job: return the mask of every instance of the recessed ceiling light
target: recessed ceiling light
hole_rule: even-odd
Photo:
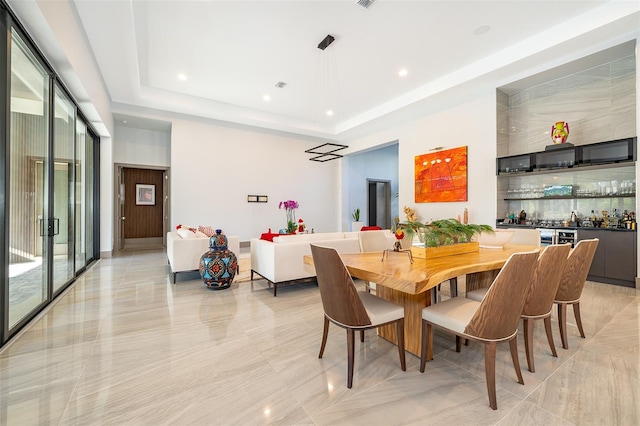
[[[405,77],[408,73],[408,72],[406,68],[403,68],[398,71],[398,75],[401,77]]]
[[[326,114],[329,116],[333,116],[334,114],[335,113],[331,110],[327,110]]]
[[[124,124],[127,124],[129,122],[126,120],[122,120],[123,125]]]
[[[491,26],[487,25],[483,25],[478,27],[473,31],[474,36],[475,35],[481,35],[485,34],[491,30]]]
[[[263,99],[265,102],[269,102],[271,99],[272,98],[268,95],[266,93],[263,97]]]
[[[177,75],[177,78],[181,81],[187,81],[187,76],[185,74],[181,73]]]

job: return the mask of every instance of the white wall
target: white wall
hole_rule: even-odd
[[[114,203],[113,199],[114,183],[113,178],[114,174],[113,169],[113,139],[104,137],[100,141],[100,215],[100,249],[101,255],[108,255],[112,252],[113,244]]]
[[[356,208],[360,208],[361,215],[359,220],[367,224],[368,212],[368,192],[367,179],[389,180],[391,189],[390,217],[392,224],[395,217],[399,217],[398,198],[394,195],[398,194],[398,146],[396,142],[391,145],[360,153],[351,154],[344,157],[343,185],[342,198],[344,207],[341,217],[343,231],[349,231],[353,212]]]
[[[166,167],[170,166],[171,138],[171,134],[167,132],[133,128],[132,127],[116,126],[115,131],[113,161],[116,163]]]
[[[339,179],[340,159],[323,163],[309,161],[310,155],[303,151],[320,144],[272,132],[218,125],[211,122],[177,119],[172,121],[171,178],[170,201],[171,227],[181,224],[192,226],[207,225],[222,229],[229,235],[238,235],[241,241],[248,241],[271,228],[274,233],[286,226],[285,211],[278,209],[279,202],[291,199],[299,202],[300,206],[296,213],[296,218],[303,218],[309,229],[313,228],[317,232],[339,231],[340,203],[340,190]],[[247,195],[268,195],[268,203],[247,203]]]
[[[399,140],[399,198],[400,220],[405,220],[402,210],[405,205],[415,208],[421,222],[437,219],[462,216],[465,208],[469,209],[469,219],[470,223],[495,225],[496,215],[496,186],[495,169],[496,147],[496,97],[495,88],[487,88],[486,92],[478,94],[469,94],[468,98],[438,110],[429,112],[420,118],[388,128],[375,134],[345,142],[353,149],[357,150],[378,145],[380,141]],[[468,201],[447,203],[414,203],[414,156],[428,153],[430,149],[441,146],[446,149],[468,145]]]

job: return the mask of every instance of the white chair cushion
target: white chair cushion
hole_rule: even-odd
[[[363,303],[365,309],[373,325],[377,325],[386,323],[397,320],[404,317],[404,307],[388,301],[366,292],[359,291],[358,293]]]
[[[460,297],[456,297],[427,307],[422,310],[422,318],[431,323],[450,330],[457,333],[463,334],[466,327],[480,305],[480,302]]]
[[[488,290],[488,288],[481,288],[466,293],[466,297],[469,299],[474,300],[479,302],[482,301],[486,294]]]

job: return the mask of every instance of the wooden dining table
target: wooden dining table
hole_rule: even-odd
[[[509,257],[514,253],[539,249],[538,246],[506,244],[503,248],[481,248],[476,252],[425,259],[414,257],[412,263],[407,252],[384,252],[375,252],[344,254],[340,255],[349,272],[353,277],[376,283],[376,295],[405,307],[405,349],[415,355],[420,356],[422,308],[431,305],[431,289],[448,280],[466,275],[466,291],[489,286]],[[378,329],[381,337],[397,344],[395,326],[383,326]],[[311,255],[305,255],[304,264],[312,266],[314,261]],[[430,360],[432,354],[427,354]]]

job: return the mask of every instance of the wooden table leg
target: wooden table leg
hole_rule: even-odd
[[[449,280],[450,290],[450,294],[451,298],[457,297],[458,295],[458,282],[457,277],[455,277]]]
[[[405,306],[405,319],[404,323],[405,329],[405,349],[416,356],[420,357],[421,345],[422,309],[431,304],[431,291],[426,291],[416,295],[412,295],[385,287],[377,284],[377,296],[389,301]],[[379,328],[379,335],[397,345],[397,335],[395,325],[387,325]]]

